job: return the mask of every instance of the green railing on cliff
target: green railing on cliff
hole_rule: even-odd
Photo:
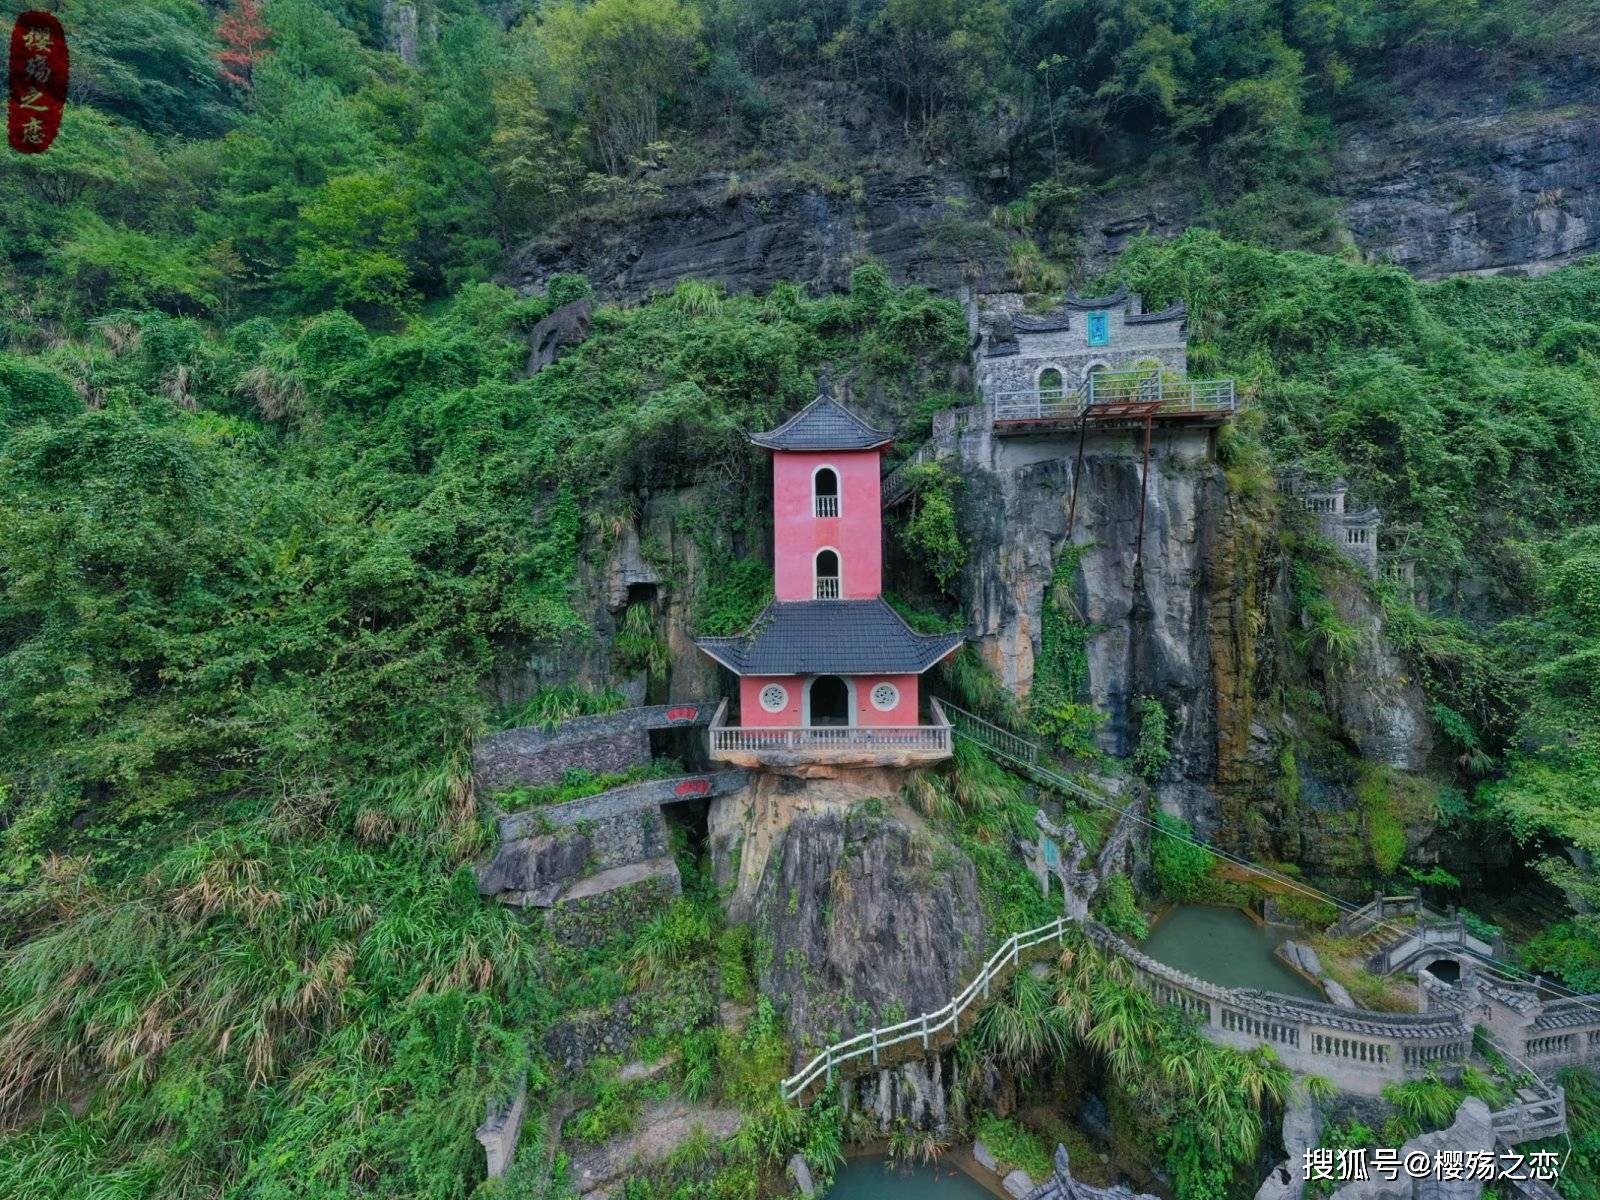
[[[1043,752],[1038,744],[966,711],[946,700],[940,703],[952,725],[956,736],[967,739],[992,754],[1019,768],[1040,782],[1064,792],[1098,804],[1108,804],[1108,796],[1042,763]]]

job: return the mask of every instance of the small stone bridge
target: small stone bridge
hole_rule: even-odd
[[[718,709],[710,703],[688,701],[577,718],[552,727],[522,727],[482,738],[474,750],[475,779],[481,805],[496,818],[500,840],[491,857],[476,868],[480,893],[513,905],[547,909],[558,938],[579,939],[595,936],[605,921],[584,922],[581,908],[603,908],[618,929],[647,916],[682,888],[671,854],[663,808],[728,794],[747,786],[748,774],[740,770],[712,771],[639,781],[564,803],[508,812],[495,803],[493,792],[517,786],[545,786],[560,782],[569,770],[623,774],[652,762],[651,730],[705,727]]]
[[[598,821],[673,804],[708,799],[740,790],[749,783],[748,771],[734,769],[707,772],[639,782],[563,803],[497,815],[500,836],[504,842],[526,837],[546,829],[572,826],[584,821]]]

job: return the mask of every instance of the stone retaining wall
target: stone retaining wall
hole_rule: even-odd
[[[655,874],[635,882],[587,896],[564,900],[546,914],[546,926],[558,944],[572,948],[585,948],[600,945],[617,937],[630,935],[672,902],[681,892],[681,880],[674,868],[670,873]]]
[[[709,724],[716,705],[699,702],[684,703],[635,708],[565,721],[553,730],[533,725],[499,732],[480,739],[474,747],[474,777],[480,792],[518,785],[538,786],[558,782],[568,769],[583,769],[598,773],[622,772],[650,761],[649,731],[653,729],[691,727]]]
[[[551,828],[528,821],[517,823],[524,835],[502,840],[490,860],[479,867],[477,875],[480,894],[499,897],[512,905],[546,907],[556,902],[564,889],[592,873],[665,856],[668,852],[665,822],[658,806],[650,805],[624,810],[598,820]]]

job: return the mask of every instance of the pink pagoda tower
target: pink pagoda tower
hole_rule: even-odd
[[[827,394],[825,386],[816,399],[787,422],[750,440],[771,452],[773,462],[775,597],[744,635],[696,639],[699,649],[739,677],[737,724],[726,722],[726,705],[710,730],[712,759],[750,766],[851,765],[874,766],[915,765],[949,756],[952,731],[936,701],[921,695],[921,676],[960,648],[961,634],[919,635],[882,599],[882,549],[881,456],[893,438],[871,427]]]

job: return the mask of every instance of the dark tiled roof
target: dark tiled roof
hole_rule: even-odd
[[[1068,313],[1064,311],[1058,313],[1035,315],[1020,314],[1013,318],[1013,324],[1016,331],[1025,333],[1058,331],[1070,328],[1070,318]]]
[[[770,449],[793,450],[831,450],[866,449],[884,445],[893,440],[889,433],[872,428],[828,395],[820,395],[788,421],[771,431],[751,435],[751,442]]]
[[[1058,312],[1036,315],[1020,314],[1012,319],[1019,332],[1048,332],[1068,329],[1071,324],[1070,313],[1097,311],[1122,306],[1125,310],[1125,322],[1129,324],[1161,323],[1183,318],[1186,314],[1186,306],[1182,301],[1157,313],[1133,312],[1138,297],[1131,298],[1125,285],[1108,296],[1093,298],[1081,297],[1069,291],[1061,308]]]
[[[1158,312],[1150,313],[1128,314],[1125,318],[1126,323],[1131,324],[1156,323],[1165,322],[1186,317],[1186,304],[1181,301],[1176,304]]]
[[[1129,300],[1129,293],[1126,286],[1122,286],[1108,296],[1097,298],[1082,297],[1068,290],[1065,299],[1065,308],[1070,310],[1087,311],[1101,310],[1124,304]]]
[[[739,637],[695,639],[700,649],[739,675],[888,674],[923,673],[962,643],[962,634],[917,635],[891,607],[881,599],[770,602],[746,634]]]

